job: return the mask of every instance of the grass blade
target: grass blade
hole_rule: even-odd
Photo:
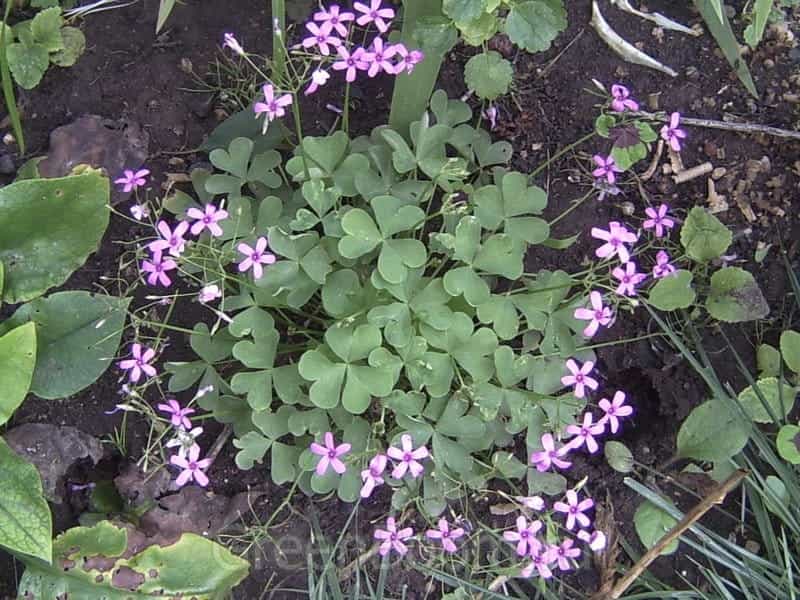
[[[5,37],[9,29],[6,25],[11,10],[12,4],[12,0],[6,0],[3,22],[3,26],[0,30],[0,77],[2,81],[3,94],[6,106],[18,145],[20,154],[24,156],[25,150],[25,144],[19,111],[16,102],[13,83],[7,59]]]

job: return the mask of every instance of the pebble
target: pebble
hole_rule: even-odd
[[[0,155],[0,174],[9,175],[15,173],[16,169],[13,158],[8,154]]]
[[[713,170],[711,175],[712,179],[717,180],[721,178],[727,173],[727,169],[724,167],[718,167]]]
[[[775,61],[769,58],[768,58],[763,61],[763,64],[764,68],[769,69],[773,69],[775,66]]]

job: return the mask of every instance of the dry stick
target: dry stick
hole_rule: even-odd
[[[751,123],[742,123],[730,122],[708,119],[701,119],[681,116],[680,121],[682,125],[731,131],[748,134],[763,134],[778,137],[800,140],[800,131],[795,131],[778,128],[770,126]],[[644,117],[658,121],[665,122],[669,122],[669,117],[656,114],[644,111],[638,111],[637,114]]]
[[[616,584],[607,598],[611,600],[616,600],[621,596],[661,553],[668,545],[677,539],[716,504],[721,504],[729,492],[739,485],[739,484],[750,471],[739,469],[711,492],[689,512],[647,552],[633,566]]]
[[[206,458],[210,459],[212,464],[216,459],[219,453],[232,434],[232,427],[226,424],[206,456]]]

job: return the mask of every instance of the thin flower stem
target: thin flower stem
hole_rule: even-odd
[[[591,190],[582,197],[573,202],[568,208],[559,215],[552,220],[549,224],[551,228],[579,207],[589,198],[593,195],[594,191],[595,190]]]
[[[529,176],[531,178],[535,177],[545,169],[553,162],[576,147],[593,138],[596,134],[596,132],[592,131],[571,144],[563,148],[550,158],[535,169]]]

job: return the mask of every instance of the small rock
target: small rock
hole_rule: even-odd
[[[689,80],[696,81],[700,79],[700,73],[698,68],[694,66],[688,66],[685,71],[686,76]]]
[[[745,543],[745,549],[754,554],[758,554],[760,548],[760,544],[754,540],[747,540]]]
[[[15,173],[16,169],[13,158],[8,154],[0,155],[0,174],[6,175],[10,175]]]
[[[713,170],[711,175],[712,179],[717,180],[721,178],[727,173],[727,169],[724,167],[718,167]]]
[[[769,69],[773,69],[775,66],[775,61],[769,58],[768,58],[763,61],[763,64],[764,68]]]

